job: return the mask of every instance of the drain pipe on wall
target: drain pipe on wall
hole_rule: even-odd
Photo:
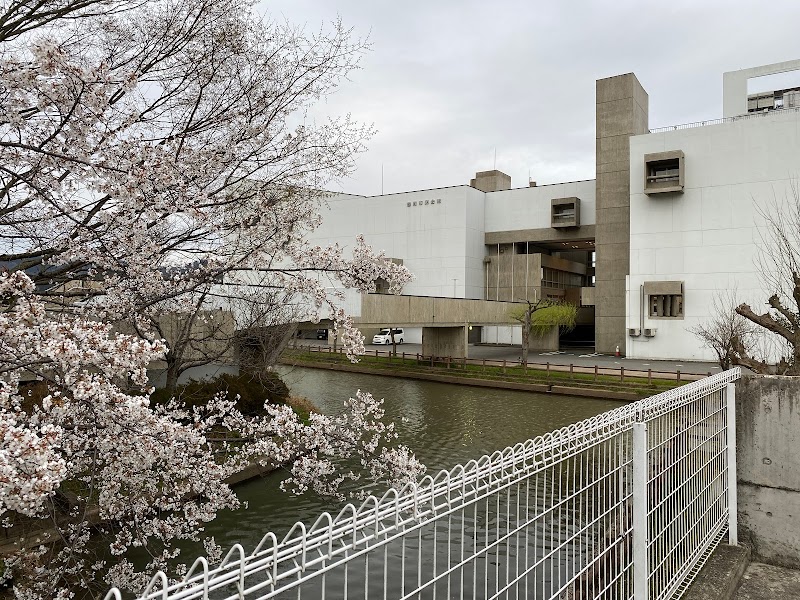
[[[644,302],[643,283],[640,286],[640,334],[643,334],[644,330]]]

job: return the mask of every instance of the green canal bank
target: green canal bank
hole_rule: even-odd
[[[352,363],[342,353],[331,350],[288,349],[281,355],[280,363],[284,365],[362,374],[376,375],[493,389],[522,391],[556,395],[616,400],[631,402],[668,390],[701,377],[696,375],[669,379],[654,377],[652,373],[620,369],[614,370],[557,365],[528,365],[494,361],[424,357],[399,353],[383,352],[361,356],[358,363]]]

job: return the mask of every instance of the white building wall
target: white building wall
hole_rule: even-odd
[[[495,232],[528,229],[551,228],[551,200],[555,198],[576,197],[580,198],[580,225],[595,224],[596,201],[595,179],[575,182],[561,183],[499,191],[486,194],[486,207],[485,232]]]
[[[800,115],[789,111],[754,119],[744,119],[722,124],[632,137],[630,141],[631,178],[630,237],[630,275],[628,279],[627,324],[632,327],[658,328],[654,338],[627,338],[626,352],[628,357],[647,358],[713,360],[714,356],[710,349],[703,347],[689,329],[712,319],[714,294],[736,287],[738,301],[749,303],[757,310],[763,306],[770,293],[765,292],[756,265],[759,237],[759,207],[766,210],[771,202],[787,198],[800,170]],[[685,185],[683,194],[644,195],[644,154],[681,149],[685,155]],[[651,319],[640,302],[640,287],[644,281],[679,280],[684,282],[684,319]]]
[[[465,227],[465,279],[466,285],[463,297],[474,299],[485,299],[485,280],[483,260],[486,255],[485,238],[486,204],[486,197],[490,195],[468,186],[466,194]]]
[[[404,294],[447,297],[462,297],[473,286],[472,273],[468,278],[468,262],[482,264],[482,252],[478,258],[474,245],[475,231],[482,226],[483,214],[482,193],[467,186],[459,186],[371,197],[338,194],[328,199],[328,207],[322,210],[322,224],[310,237],[310,241],[323,245],[338,243],[346,249],[352,248],[356,235],[363,234],[367,242],[376,250],[383,250],[388,257],[400,258],[416,278],[404,288]]]

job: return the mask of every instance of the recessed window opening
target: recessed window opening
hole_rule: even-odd
[[[673,182],[678,183],[680,175],[680,164],[678,158],[658,161],[648,163],[648,174],[647,176],[648,182],[659,183]]]
[[[571,202],[570,204],[556,205],[553,206],[553,221],[556,223],[570,222],[574,220],[575,216],[575,207]]]
[[[679,150],[669,151],[644,155],[644,191],[647,195],[662,193],[682,193],[684,186],[684,153]]]
[[[570,197],[568,198],[559,198],[551,199],[551,226],[555,228],[567,228],[580,226],[580,200],[576,197]]]

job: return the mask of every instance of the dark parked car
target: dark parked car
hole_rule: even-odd
[[[321,340],[327,340],[328,338],[328,329],[317,329],[316,334],[316,339]]]

